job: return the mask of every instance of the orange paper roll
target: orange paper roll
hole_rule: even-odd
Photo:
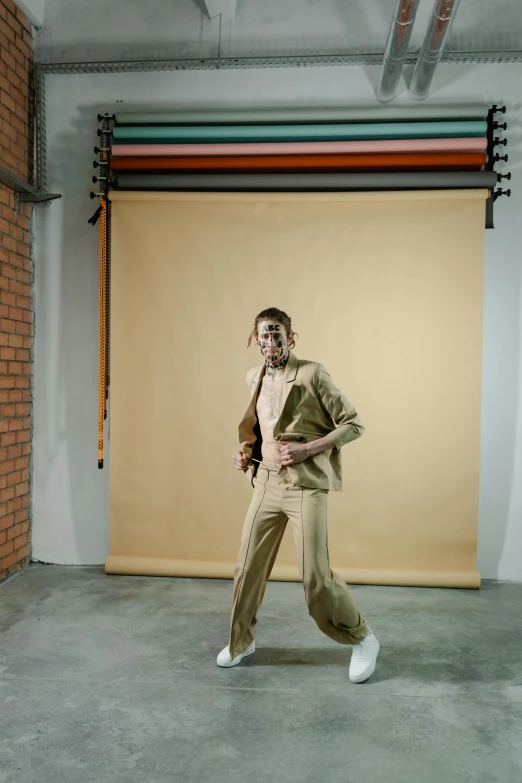
[[[480,170],[487,160],[485,153],[412,153],[408,154],[293,155],[255,156],[241,156],[139,157],[119,157],[111,159],[111,170],[116,171],[158,170],[231,171],[293,171],[297,172],[316,171],[326,172],[330,171],[401,170],[459,170],[463,171]]]

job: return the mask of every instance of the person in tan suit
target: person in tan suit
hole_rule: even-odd
[[[380,647],[379,642],[356,608],[344,580],[330,569],[327,530],[327,503],[329,490],[342,490],[340,448],[363,435],[364,427],[353,405],[335,385],[325,367],[317,362],[298,359],[292,351],[296,341],[289,316],[278,308],[268,308],[257,315],[247,346],[254,337],[265,362],[248,370],[246,380],[251,399],[238,428],[240,448],[233,456],[235,466],[246,474],[253,488],[253,496],[245,518],[234,575],[229,644],[217,656],[217,665],[230,668],[255,651],[254,631],[257,616],[288,520],[292,523],[298,565],[309,613],[321,631],[339,643],[353,645],[348,676],[352,682],[364,682],[374,672]]]

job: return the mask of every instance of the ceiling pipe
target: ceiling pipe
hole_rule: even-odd
[[[415,66],[409,88],[410,97],[416,100],[423,100],[428,94],[435,71],[440,60],[454,19],[459,5],[460,0],[435,0],[431,17],[424,41]]]
[[[406,56],[415,18],[419,4],[419,0],[398,0],[396,6],[392,20],[385,51],[379,83],[376,94],[380,101],[385,102],[392,100],[396,94]]]

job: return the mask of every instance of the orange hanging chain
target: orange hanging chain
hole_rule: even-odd
[[[105,196],[100,194],[100,205],[101,209],[100,218],[99,261],[99,370],[98,393],[98,467],[103,469],[104,453],[104,423],[106,415],[106,385],[107,375],[106,371],[107,343],[107,323],[106,319],[107,301],[107,264],[106,249],[107,227],[107,209]]]
[[[99,214],[100,224],[99,247],[99,365],[98,388],[98,468],[104,468],[105,422],[107,415],[109,376],[109,323],[110,301],[110,203],[107,199],[109,188],[109,167],[111,135],[111,115],[102,116],[98,114],[98,118],[102,123],[102,127],[98,132],[101,140],[99,165],[100,169],[100,191],[99,195],[100,201]]]

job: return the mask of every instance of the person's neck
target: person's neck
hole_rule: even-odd
[[[287,363],[289,358],[290,352],[288,351],[285,357],[282,358],[279,362],[275,363],[270,362],[267,358],[266,360],[265,358],[266,372],[271,375],[277,374],[285,369]]]

